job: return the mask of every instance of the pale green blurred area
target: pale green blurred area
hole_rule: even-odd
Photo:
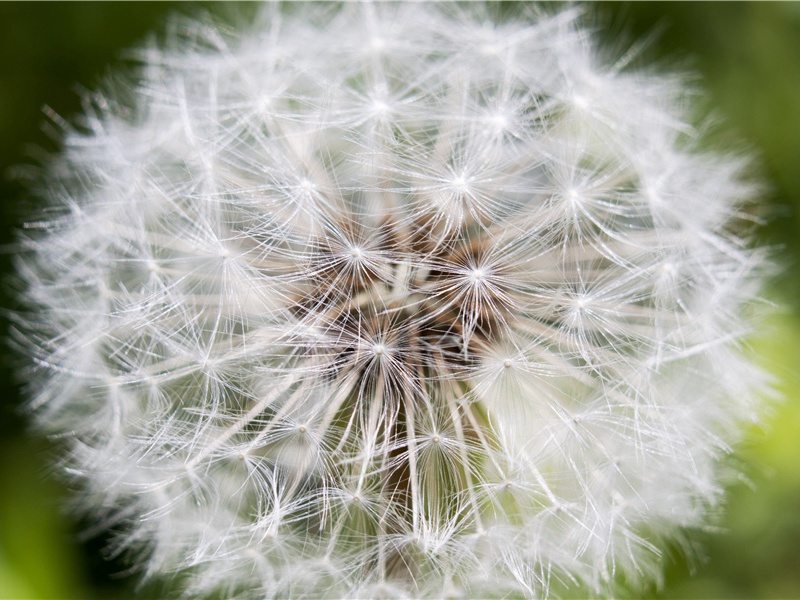
[[[0,468],[0,598],[46,598],[79,597],[84,594],[81,570],[84,566],[76,552],[76,544],[59,510],[58,501],[64,493],[55,482],[42,476],[42,447],[32,442],[19,440],[14,443],[3,443]]]
[[[699,542],[696,557],[688,562],[678,550],[665,555],[666,577],[663,588],[648,591],[649,596],[668,598],[800,598],[800,231],[800,3],[652,3],[593,4],[589,10],[599,13],[609,40],[624,49],[620,39],[631,41],[655,30],[660,33],[644,52],[642,63],[656,58],[662,66],[690,67],[702,76],[708,104],[733,132],[726,140],[738,139],[759,158],[760,171],[768,184],[769,225],[762,230],[765,242],[774,246],[782,269],[768,291],[777,308],[753,343],[753,351],[772,373],[784,401],[775,405],[765,427],[754,429],[737,452],[745,476],[742,482],[732,485],[714,532],[690,533]],[[78,113],[77,84],[91,88],[126,49],[159,24],[164,14],[187,7],[179,3],[0,3],[0,176],[12,166],[31,162],[26,144],[53,150],[54,145],[41,131],[43,103],[68,118]],[[0,599],[133,598],[132,578],[114,577],[126,568],[123,562],[105,562],[100,556],[104,538],[79,543],[78,533],[87,523],[77,523],[62,510],[69,493],[53,474],[49,443],[26,436],[23,421],[13,411],[20,401],[11,351],[0,351],[0,559]],[[5,178],[0,184],[0,244],[7,244],[28,211],[24,187]],[[3,307],[15,307],[7,284],[0,298]],[[0,253],[0,267],[5,274],[11,271],[9,255]],[[139,597],[157,597],[144,590]]]

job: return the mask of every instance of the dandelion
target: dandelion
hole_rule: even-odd
[[[84,504],[116,533],[115,543],[148,576],[176,576],[186,596],[297,597],[538,597],[561,593],[612,593],[615,583],[657,576],[660,541],[702,524],[720,497],[720,463],[746,421],[755,419],[763,376],[742,354],[764,256],[748,247],[747,207],[758,190],[743,177],[745,160],[699,150],[699,133],[687,123],[690,92],[679,77],[647,74],[600,58],[576,7],[503,19],[481,5],[265,5],[250,25],[237,33],[200,20],[176,19],[164,45],[143,48],[138,76],[112,93],[90,95],[82,124],[65,129],[64,150],[45,179],[50,209],[28,228],[19,265],[32,311],[17,327],[37,366],[29,405],[42,429],[65,440],[67,472],[82,484]]]

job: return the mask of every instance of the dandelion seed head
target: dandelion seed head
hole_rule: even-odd
[[[66,441],[68,471],[83,484],[87,506],[97,507],[147,576],[176,576],[186,597],[449,597],[611,594],[621,577],[632,582],[657,575],[660,544],[683,528],[700,526],[720,496],[719,465],[757,409],[764,378],[742,350],[764,263],[763,253],[750,248],[746,214],[759,189],[744,177],[745,159],[702,151],[686,111],[688,92],[678,76],[644,74],[599,60],[579,9],[529,12],[514,20],[493,15],[489,5],[369,4],[262,6],[251,27],[237,32],[185,18],[163,44],[146,48],[128,100],[93,95],[83,125],[69,130],[47,179],[48,213],[24,241],[19,270],[32,311],[19,328],[40,373],[32,380],[30,406],[42,428]]]

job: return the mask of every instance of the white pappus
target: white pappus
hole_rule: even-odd
[[[116,541],[148,575],[175,575],[187,597],[485,597],[612,593],[616,581],[656,577],[661,540],[702,524],[720,495],[719,464],[746,422],[756,420],[765,377],[742,351],[764,264],[764,253],[749,247],[748,208],[759,188],[743,176],[746,160],[699,149],[700,135],[690,124],[691,93],[679,76],[644,73],[601,58],[575,7],[503,18],[485,6],[390,4],[266,6],[239,32],[200,19],[176,18],[164,43],[142,48],[140,68],[117,92],[93,95],[82,124],[68,129],[46,180],[48,210],[21,241],[19,267],[31,311],[16,326],[36,365],[29,404],[41,429],[64,439],[66,469],[82,484],[86,505],[118,532]]]

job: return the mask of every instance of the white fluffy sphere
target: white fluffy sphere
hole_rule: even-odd
[[[33,311],[22,331],[41,372],[33,382],[32,406],[42,427],[68,441],[67,467],[85,488],[86,502],[120,532],[118,544],[135,550],[146,573],[177,575],[188,596],[296,597],[515,596],[610,592],[615,581],[653,575],[661,538],[702,523],[720,493],[718,466],[744,421],[753,419],[762,376],[741,352],[764,258],[748,247],[743,223],[756,188],[742,179],[742,160],[699,150],[686,111],[689,95],[679,77],[642,74],[600,58],[575,8],[517,19],[490,18],[486,7],[412,4],[304,5],[265,6],[247,31],[233,32],[198,21],[179,20],[163,47],[145,48],[138,76],[113,94],[95,96],[82,126],[68,132],[48,179],[50,207],[25,241],[20,267]]]

